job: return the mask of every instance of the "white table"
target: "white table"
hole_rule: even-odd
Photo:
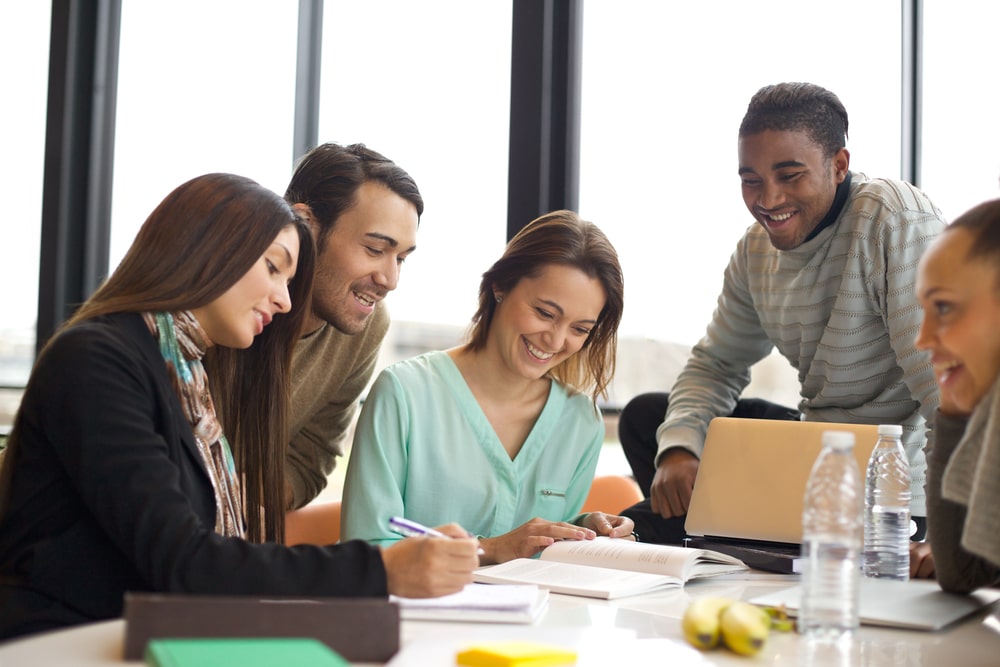
[[[578,667],[618,665],[622,667],[739,665],[762,664],[778,666],[832,665],[958,667],[1000,665],[1000,605],[995,605],[937,633],[862,627],[852,644],[834,649],[813,644],[793,633],[773,633],[763,652],[751,661],[721,649],[700,653],[683,640],[679,620],[691,598],[709,594],[748,599],[794,583],[793,579],[751,574],[744,577],[691,582],[683,589],[607,601],[552,594],[548,611],[535,625],[518,625],[403,621],[401,652],[388,664],[394,667],[454,665],[454,654],[462,645],[483,639],[508,638],[528,639],[576,646],[579,652]],[[0,667],[91,667],[142,663],[121,661],[125,623],[120,619],[34,636],[0,645]]]

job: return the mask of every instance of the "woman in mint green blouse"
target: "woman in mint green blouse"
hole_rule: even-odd
[[[605,430],[596,398],[605,395],[614,370],[617,331],[623,308],[623,278],[616,251],[600,229],[569,211],[555,211],[532,221],[511,240],[501,258],[483,276],[468,343],[449,350],[432,352],[389,366],[377,378],[362,408],[349,461],[343,503],[343,539],[359,538],[383,544],[399,539],[387,526],[390,516],[401,516],[430,526],[454,522],[481,538],[483,564],[531,556],[558,539],[591,539],[597,535],[632,538],[632,520],[599,512],[579,514],[592,482]]]

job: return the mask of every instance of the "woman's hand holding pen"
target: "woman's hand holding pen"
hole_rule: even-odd
[[[458,592],[467,584],[472,582],[472,572],[479,564],[479,542],[458,525],[450,524],[435,529],[452,539],[442,539],[434,537],[416,537],[404,539],[382,549],[382,556],[387,578],[388,592],[394,595],[413,598],[434,597]]]

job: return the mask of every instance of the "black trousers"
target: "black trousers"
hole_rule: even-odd
[[[669,401],[669,394],[665,392],[653,392],[638,395],[627,403],[620,416],[618,425],[619,437],[624,453],[636,480],[643,492],[645,499],[620,513],[632,519],[635,524],[635,530],[641,541],[665,544],[680,544],[686,536],[684,529],[685,515],[665,519],[650,509],[649,492],[656,471],[654,460],[658,447],[656,431],[664,418]],[[760,399],[740,399],[730,416],[744,418],[800,420],[800,411]]]

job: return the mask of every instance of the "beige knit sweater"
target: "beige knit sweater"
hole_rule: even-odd
[[[714,417],[730,414],[750,378],[750,367],[776,348],[798,372],[801,400],[798,407],[808,421],[902,424],[904,447],[911,463],[913,516],[925,516],[925,461],[922,447],[939,398],[928,355],[913,346],[923,315],[913,290],[918,262],[924,250],[945,226],[940,213],[922,191],[906,183],[852,174],[849,196],[837,220],[804,245],[789,251],[775,250],[762,226],[754,223],[741,239],[724,273],[724,285],[713,318],[671,391],[665,422],[658,428],[658,458],[667,448],[681,446],[700,456],[708,423]]]
[[[292,492],[291,507],[301,507],[317,496],[326,486],[327,478],[336,465],[336,457],[343,454],[345,440],[358,406],[358,400],[371,379],[377,363],[381,344],[389,325],[389,316],[384,302],[380,302],[364,330],[354,336],[344,334],[328,324],[298,342],[293,353],[292,372],[292,405],[289,417],[291,437],[286,457],[286,486]]]

